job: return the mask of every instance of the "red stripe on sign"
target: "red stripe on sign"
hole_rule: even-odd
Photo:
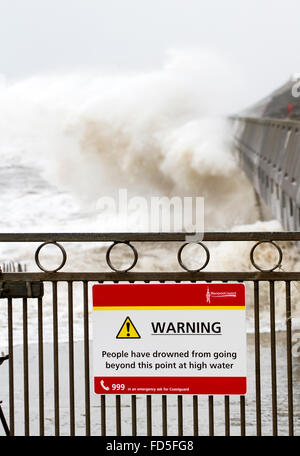
[[[245,286],[242,284],[102,284],[93,286],[93,307],[109,306],[113,307],[130,306],[151,306],[155,307],[164,306],[199,306],[245,306]]]
[[[168,394],[185,395],[189,394],[196,395],[245,395],[247,390],[247,384],[246,377],[94,377],[95,394],[127,394],[131,395],[140,394],[146,394],[150,395],[155,394],[163,395]]]

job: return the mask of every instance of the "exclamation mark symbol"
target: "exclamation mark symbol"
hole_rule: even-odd
[[[127,331],[127,337],[130,337],[130,323],[128,322],[126,323]]]

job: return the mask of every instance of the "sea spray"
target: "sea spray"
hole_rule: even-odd
[[[241,92],[238,88],[241,84],[235,68],[208,52],[171,52],[162,68],[137,74],[111,75],[92,72],[83,74],[39,76],[16,82],[0,80],[0,141],[1,165],[0,169],[1,209],[0,231],[113,231],[119,228],[118,221],[113,214],[97,210],[97,201],[104,196],[117,197],[120,188],[127,188],[129,196],[177,196],[181,197],[200,196],[205,198],[205,230],[277,231],[281,227],[275,222],[256,222],[258,217],[252,186],[238,166],[231,143],[231,131],[223,115],[236,111]],[[248,256],[253,243],[216,243],[209,245],[211,257],[207,270],[222,271],[253,270]],[[146,244],[138,246],[139,258],[135,271],[181,271],[177,258],[178,245],[159,244],[154,247]],[[94,271],[107,270],[105,259],[106,245],[93,244],[77,246],[69,244],[67,248],[68,258],[64,271]],[[26,262],[29,271],[38,271],[34,261],[34,245],[1,245],[1,259]],[[82,339],[82,292],[80,285],[74,284],[74,333],[76,339]],[[44,341],[52,341],[52,310],[51,293],[46,284],[44,303]],[[279,288],[276,292],[277,328],[283,328],[285,324],[284,313],[285,309],[284,290]],[[261,285],[262,330],[269,330],[268,289]],[[15,343],[22,342],[22,304],[17,302],[14,308]],[[28,311],[30,341],[37,341],[37,307],[31,302]],[[284,269],[299,268],[299,260],[291,247],[284,250]],[[1,303],[0,334],[1,345],[5,347],[7,339],[6,303]],[[60,339],[67,340],[67,306],[61,305],[59,309]],[[253,302],[253,291],[250,284],[247,288],[247,302],[248,330],[252,332]],[[114,249],[114,264],[118,265],[128,261],[127,250]],[[190,266],[198,268],[199,260],[197,246],[190,246]],[[62,303],[66,303],[67,289],[65,284],[58,284],[58,292]],[[42,260],[57,263],[56,252],[48,250]],[[293,305],[299,292],[292,284]],[[265,244],[263,254],[268,256],[272,248]],[[131,230],[136,228],[135,218],[133,213]]]

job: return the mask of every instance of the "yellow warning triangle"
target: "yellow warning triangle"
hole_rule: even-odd
[[[116,337],[118,339],[137,339],[141,338],[137,330],[129,317],[127,317],[124,322]]]

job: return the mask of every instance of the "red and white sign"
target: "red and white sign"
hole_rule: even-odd
[[[96,394],[147,394],[236,395],[246,395],[246,338],[245,315],[245,288],[243,284],[102,284],[93,286],[93,299],[94,381]]]

